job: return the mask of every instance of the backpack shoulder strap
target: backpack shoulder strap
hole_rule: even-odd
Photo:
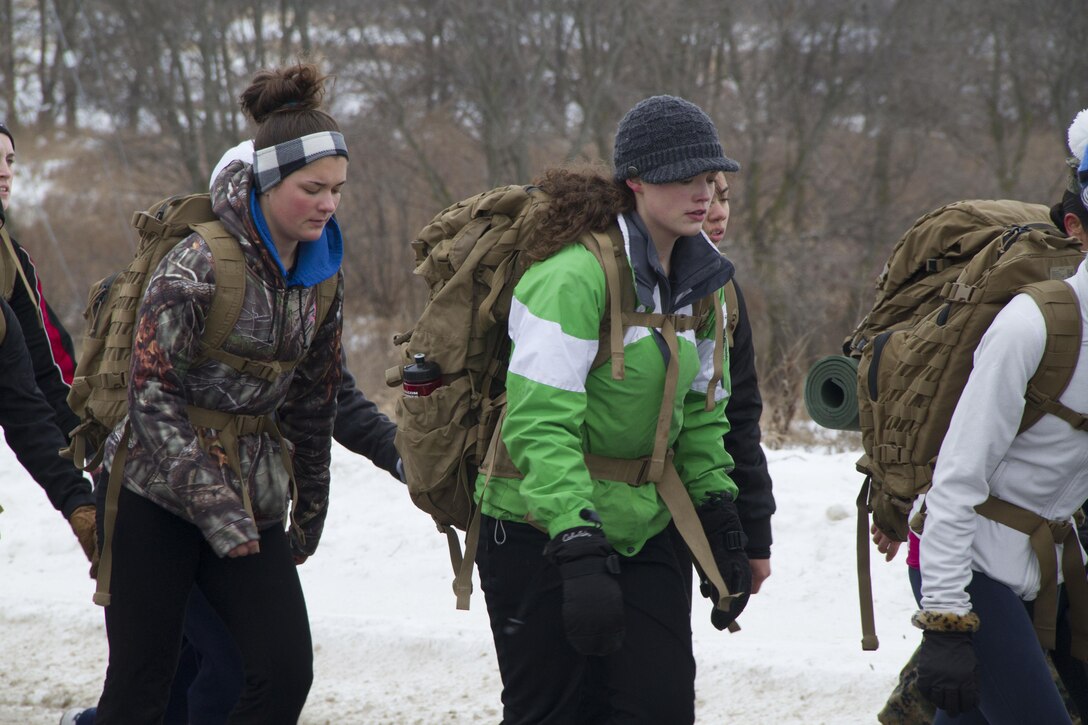
[[[237,322],[241,312],[246,287],[244,254],[238,240],[228,232],[221,222],[216,220],[192,225],[192,229],[202,237],[208,245],[213,257],[216,279],[215,289],[205,326],[205,331],[202,340],[208,349],[219,349]]]
[[[0,291],[6,300],[11,298],[16,280],[21,281],[29,296],[37,307],[38,299],[36,291],[26,275],[21,262],[10,237],[4,228],[0,226],[0,243],[3,247],[0,251]]]
[[[317,285],[317,307],[316,326],[319,327],[323,324],[331,308],[334,301],[338,285],[339,274],[335,274]]]
[[[225,364],[241,372],[272,381],[295,363],[272,363],[250,360],[223,350],[222,345],[238,321],[245,295],[246,279],[244,254],[238,240],[217,220],[190,225],[204,239],[211,250],[216,271],[216,285],[205,326],[202,342],[202,354]],[[334,275],[317,285],[317,325],[322,324],[333,304],[338,284],[338,275]]]
[[[1071,287],[1062,280],[1048,280],[1027,285],[1020,290],[1030,295],[1042,311],[1047,331],[1044,353],[1038,369],[1029,381],[1026,395],[1027,403],[1019,431],[1024,431],[1040,419],[1044,413],[1050,413],[1066,421],[1075,428],[1088,431],[1088,418],[1060,403],[1058,399],[1067,387],[1077,363],[1081,345],[1082,322],[1079,302]]]
[[[618,380],[624,379],[623,312],[635,310],[635,292],[632,285],[626,282],[630,277],[630,265],[619,228],[614,225],[606,232],[593,232],[582,237],[581,242],[599,261],[605,274],[606,286],[606,306],[603,318],[597,353],[591,365],[593,369],[611,358],[612,378]]]
[[[739,322],[739,301],[734,280],[731,278],[723,288],[725,300],[725,308],[727,315],[725,330],[726,338],[729,348],[734,347],[734,333]]]
[[[0,297],[10,301],[13,292],[17,274],[16,270],[20,267],[16,258],[7,231],[0,226]]]

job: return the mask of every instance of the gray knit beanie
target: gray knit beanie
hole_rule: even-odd
[[[618,126],[614,144],[614,176],[617,181],[638,177],[647,183],[662,184],[687,179],[711,171],[737,172],[741,168],[737,162],[725,156],[714,125],[710,118],[695,104],[676,96],[662,95],[644,99],[628,111]]]

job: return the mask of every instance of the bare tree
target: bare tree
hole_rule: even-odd
[[[616,122],[632,103],[654,93],[680,94],[705,108],[717,124],[726,152],[740,161],[726,251],[736,263],[753,319],[762,377],[775,376],[775,399],[789,400],[806,357],[835,350],[871,298],[871,282],[896,239],[919,215],[953,199],[1010,196],[1037,201],[1055,196],[1065,181],[1065,129],[1075,112],[1088,105],[1088,57],[1076,44],[1088,34],[1088,14],[1069,12],[1068,0],[869,0],[782,0],[725,4],[712,0],[221,0],[0,0],[0,92],[7,119],[57,143],[28,148],[25,155],[60,149],[74,164],[96,159],[104,182],[42,203],[58,252],[69,237],[84,241],[71,270],[88,271],[108,254],[78,256],[98,244],[115,251],[131,209],[168,193],[201,189],[218,154],[248,134],[236,98],[255,70],[310,54],[336,77],[327,101],[347,134],[352,156],[340,217],[347,235],[348,312],[372,330],[391,318],[410,316],[423,300],[408,242],[438,211],[454,201],[499,184],[528,182],[544,168],[566,159],[610,159]],[[80,203],[111,212],[81,225]],[[787,426],[793,410],[784,403],[777,419]],[[65,184],[61,174],[41,183]]]
[[[6,112],[6,123],[18,129],[19,119],[16,103],[15,21],[15,6],[13,0],[1,0],[0,5],[0,77],[2,77],[2,95]]]

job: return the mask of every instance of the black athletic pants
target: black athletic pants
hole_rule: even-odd
[[[111,604],[104,610],[109,644],[109,663],[95,723],[137,725],[160,722],[166,707],[179,652],[187,599],[195,582],[222,618],[241,651],[245,667],[245,688],[229,722],[268,725],[297,723],[312,681],[312,646],[305,604],[286,533],[277,526],[261,532],[260,554],[234,558],[220,558],[212,551],[198,528],[126,489],[121,491],[112,549]]]
[[[694,668],[687,585],[690,559],[679,556],[668,530],[650,540],[635,557],[620,556],[620,581],[624,599],[626,632],[623,646],[617,653],[604,657],[582,657],[566,642],[561,615],[561,582],[557,569],[546,561],[542,554],[548,536],[528,524],[502,522],[484,515],[476,560],[489,614],[503,686],[503,725],[557,725],[618,723],[652,725],[685,725],[694,722]]]

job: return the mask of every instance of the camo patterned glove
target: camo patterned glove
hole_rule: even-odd
[[[739,595],[732,599],[728,611],[714,606],[711,611],[711,624],[718,630],[727,629],[744,610],[751,593],[752,577],[750,563],[745,550],[747,542],[735,503],[726,493],[712,495],[696,509],[723,581],[731,594]],[[716,587],[703,576],[700,585],[700,593],[714,603],[718,602],[719,594]]]
[[[567,639],[576,651],[583,655],[601,656],[613,653],[622,646],[625,630],[622,592],[617,577],[620,571],[618,557],[599,527],[583,526],[564,531],[552,539],[545,549],[545,557],[558,567],[563,585],[562,615]]]
[[[978,664],[972,640],[972,633],[978,630],[980,623],[978,616],[972,612],[962,616],[947,612],[922,611],[916,613],[912,619],[912,623],[923,630],[923,639],[919,652],[917,666],[917,686],[923,697],[952,717],[956,717],[975,708],[979,704]]]

